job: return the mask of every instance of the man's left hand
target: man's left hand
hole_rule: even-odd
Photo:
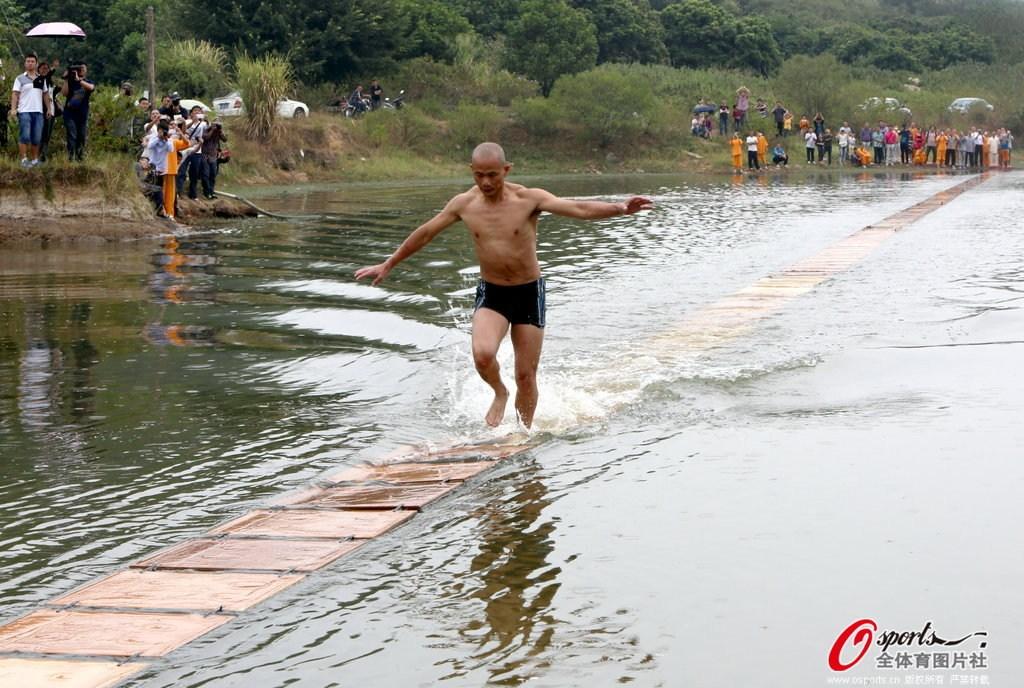
[[[629,199],[624,205],[624,214],[634,214],[642,210],[646,210],[653,207],[653,202],[648,198],[635,196]]]

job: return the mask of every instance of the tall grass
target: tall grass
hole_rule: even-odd
[[[265,142],[270,140],[275,135],[278,123],[276,114],[278,101],[285,97],[292,87],[293,73],[291,66],[287,59],[281,56],[271,54],[256,58],[244,54],[236,60],[237,83],[245,104],[246,116],[246,134],[249,138]]]
[[[208,42],[190,39],[182,41],[174,41],[161,44],[157,60],[157,81],[167,93],[176,91],[186,98],[210,98],[224,95],[229,85],[229,57],[225,50]]]

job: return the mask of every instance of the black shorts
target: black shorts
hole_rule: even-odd
[[[543,277],[526,284],[509,286],[493,284],[480,280],[477,287],[474,309],[485,308],[496,311],[508,320],[511,325],[528,324],[541,328],[545,328],[545,282]]]

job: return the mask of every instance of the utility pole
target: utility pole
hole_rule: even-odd
[[[148,6],[146,12],[146,36],[147,58],[147,77],[149,93],[149,99],[151,103],[159,103],[156,88],[156,59],[155,36],[155,14],[153,6]]]

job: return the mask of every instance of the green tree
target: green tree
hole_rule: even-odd
[[[647,0],[572,0],[574,6],[587,12],[597,31],[598,49],[598,63],[612,62],[643,63],[665,63],[669,57],[663,41],[663,29],[657,15],[651,8]]]
[[[145,18],[146,8],[154,3],[150,0],[115,0],[107,9],[105,16],[104,32],[109,36],[106,42],[107,57],[103,75],[104,80],[117,81],[142,77],[145,72]],[[168,35],[167,27],[163,25],[164,15],[169,13],[169,8],[153,4],[156,14],[157,26],[162,26],[161,35]]]
[[[679,67],[695,67],[727,64],[731,61],[736,37],[736,18],[709,0],[685,0],[666,7],[660,14],[665,31],[665,42],[673,65]]]
[[[451,0],[450,5],[464,16],[479,34],[490,38],[507,32],[508,27],[519,14],[519,0]]]
[[[596,63],[598,49],[595,29],[586,13],[571,7],[562,0],[527,0],[522,4],[520,17],[512,22],[508,30],[507,59],[510,70],[523,74],[539,83],[544,96],[549,95],[556,80],[562,75],[576,73],[593,67]]]
[[[736,28],[735,48],[732,63],[736,67],[753,69],[763,76],[770,76],[777,71],[782,62],[781,52],[772,32],[771,27],[767,20],[759,17],[744,17],[737,21]]]
[[[994,61],[996,50],[993,40],[961,26],[948,26],[942,30],[926,33],[915,37],[912,51],[922,64],[930,69],[938,70],[962,62],[975,62],[990,63]]]
[[[818,56],[797,55],[784,62],[779,72],[776,83],[777,94],[786,103],[790,104],[790,111],[812,113],[821,112],[828,116],[836,111],[844,84],[849,80],[849,69],[838,62],[833,55],[825,54]]]
[[[426,56],[449,62],[454,58],[456,36],[472,32],[472,28],[468,20],[455,9],[439,0],[400,0],[396,8],[401,19],[401,37],[397,44],[396,58],[403,59]]]
[[[402,25],[395,0],[319,0],[313,3],[290,0],[268,3],[261,0],[225,0],[215,3],[187,3],[181,6],[181,13],[188,27],[200,38],[224,46],[239,48],[257,56],[288,50],[300,66],[301,73],[306,80],[339,82],[355,74],[382,70],[393,62],[396,51],[396,28]]]

